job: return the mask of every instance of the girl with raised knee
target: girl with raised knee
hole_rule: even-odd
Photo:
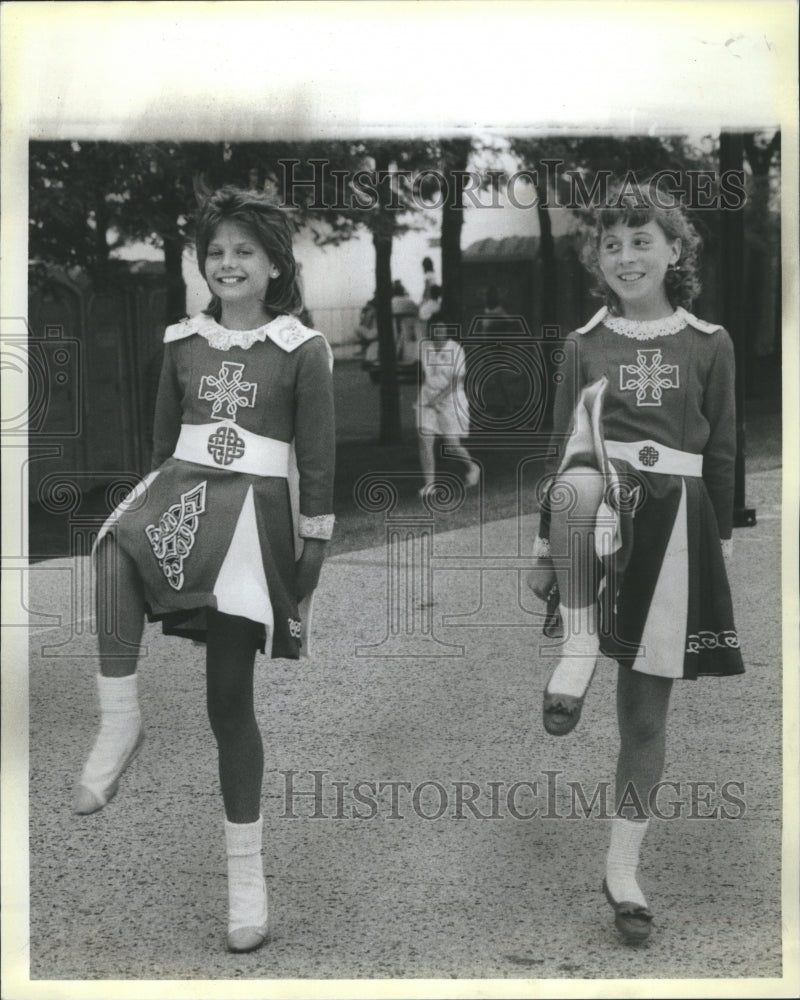
[[[302,308],[290,224],[281,209],[261,195],[226,187],[210,196],[199,212],[196,230],[197,262],[213,296],[205,312],[168,328],[155,417],[153,471],[104,525],[97,543],[100,729],[74,796],[76,812],[89,815],[103,808],[116,793],[119,780],[141,745],[143,730],[137,698],[136,665],[144,618],[160,621],[164,632],[206,643],[207,712],[217,744],[228,862],[228,947],[236,952],[258,948],[267,937],[267,899],[261,859],[263,751],[253,703],[254,654],[295,659],[306,652],[309,609],[332,528],[334,437],[331,353],[324,336],[303,326],[296,317]]]
[[[628,942],[644,941],[650,933],[652,915],[636,878],[640,847],[649,822],[651,795],[663,773],[668,705],[674,679],[741,674],[743,669],[726,570],[731,547],[735,450],[734,361],[732,340],[721,326],[698,319],[688,311],[699,289],[697,271],[698,235],[678,204],[664,207],[645,184],[637,190],[616,191],[598,212],[583,257],[606,304],[587,324],[571,334],[554,410],[554,440],[561,452],[557,472],[541,486],[542,518],[530,583],[537,595],[550,602],[550,626],[560,618],[564,636],[561,656],[546,685],[543,700],[543,726],[552,735],[566,735],[577,725],[599,653],[618,663],[617,708],[620,744],[616,776],[615,810],[603,889],[615,912],[615,923]]]

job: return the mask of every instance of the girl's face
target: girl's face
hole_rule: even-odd
[[[226,220],[219,225],[208,247],[205,264],[206,279],[211,291],[225,304],[263,303],[271,277],[276,277],[276,270],[265,250],[249,228],[233,220]]]
[[[605,281],[618,298],[624,315],[639,315],[645,319],[648,312],[662,311],[669,303],[664,284],[668,265],[677,263],[680,256],[681,244],[680,239],[670,240],[656,221],[652,220],[644,225],[630,227],[621,223],[602,231],[599,247],[599,265]]]

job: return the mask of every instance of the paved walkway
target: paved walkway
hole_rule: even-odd
[[[201,650],[148,628],[139,685],[148,738],[113,804],[92,818],[71,815],[70,793],[95,729],[93,638],[70,627],[44,629],[33,636],[30,667],[31,977],[38,979],[287,979],[434,978],[555,979],[775,977],[781,974],[781,787],[780,470],[749,476],[748,501],[758,509],[758,526],[737,531],[732,583],[748,673],[741,678],[675,684],[665,777],[682,784],[670,798],[684,819],[653,823],[643,851],[642,881],[657,918],[651,942],[639,951],[621,946],[600,889],[609,821],[584,817],[570,781],[587,795],[612,778],[616,747],[613,666],[601,663],[578,732],[559,741],[546,736],[540,725],[540,696],[549,668],[535,623],[540,607],[519,583],[534,524],[506,521],[450,532],[438,521],[432,560],[433,591],[410,591],[414,570],[388,576],[386,547],[341,555],[326,563],[316,606],[316,646],[310,662],[265,662],[257,677],[257,703],[265,744],[265,853],[273,928],[271,944],[253,955],[236,957],[224,951],[226,891],[222,817],[214,747],[206,720]],[[88,616],[84,559],[40,563],[30,574],[31,615],[60,615],[63,623]],[[403,642],[387,643],[387,585],[397,599]],[[508,983],[509,995],[522,996],[532,988]],[[434,638],[423,637],[430,613]]]

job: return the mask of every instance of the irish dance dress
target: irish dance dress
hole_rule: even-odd
[[[206,611],[210,608],[252,620],[262,626],[262,651],[273,657],[296,658],[308,649],[310,599],[297,604],[294,563],[305,538],[330,538],[333,526],[332,502],[335,442],[330,348],[322,335],[305,327],[293,316],[280,316],[256,330],[231,332],[203,313],[166,329],[164,360],[155,414],[153,470],[109,518],[99,537],[113,530],[121,547],[134,559],[144,582],[148,618],[161,621],[164,632],[203,641],[206,634]]]
[[[575,465],[590,465],[603,473],[606,489],[595,526],[595,546],[602,570],[598,593],[601,616],[601,652],[638,671],[671,678],[737,674],[744,671],[723,553],[732,531],[735,440],[734,361],[732,342],[725,329],[699,320],[681,308],[664,320],[637,322],[614,316],[604,309],[568,338],[554,410],[554,441],[560,451],[559,473]],[[553,509],[568,510],[572,498],[552,480],[542,489],[542,523],[533,554],[569,565],[568,554],[549,552],[549,521]]]

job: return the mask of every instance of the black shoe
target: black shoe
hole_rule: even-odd
[[[567,734],[575,728],[580,720],[583,704],[594,676],[594,669],[582,695],[578,696],[549,692],[546,685],[543,696],[543,724],[546,731],[552,736],[562,736]]]
[[[543,724],[546,731],[552,736],[562,736],[567,734],[575,728],[579,722],[586,693],[579,697],[562,694],[554,694],[545,690],[543,697]]]
[[[614,900],[610,893],[605,879],[603,879],[602,889],[615,914],[615,926],[628,944],[636,945],[644,942],[650,937],[653,916],[650,910],[645,906],[629,902],[618,902]]]

